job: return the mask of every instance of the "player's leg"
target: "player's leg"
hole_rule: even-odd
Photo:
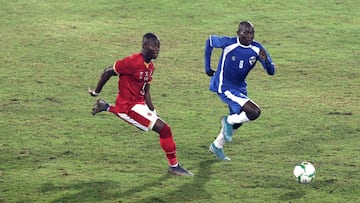
[[[140,130],[147,131],[151,130],[151,129],[155,123],[157,118],[158,118],[156,114],[149,109],[145,104],[136,104],[130,109],[129,109],[127,113],[115,113],[116,115],[128,123],[140,129]]]
[[[177,166],[178,164],[178,162],[176,156],[176,143],[174,142],[172,132],[170,126],[161,120],[159,119],[157,119],[152,129],[154,131],[158,133],[159,135],[159,139],[160,145],[164,151],[168,160],[169,167],[170,166]]]
[[[242,126],[242,123],[237,123],[233,125],[233,129],[234,131],[238,129]]]
[[[233,131],[234,127],[234,124],[238,124],[243,123],[249,121],[245,115],[246,115],[246,113],[242,111],[243,106],[250,100],[247,96],[247,95],[242,93],[242,92],[235,90],[231,90],[233,91],[228,90],[223,93],[218,95],[223,102],[227,104],[228,104],[230,111],[229,115],[224,116],[221,120],[222,128],[222,133],[224,138],[226,142],[231,142],[232,140]],[[235,128],[238,126],[240,125],[236,125]]]
[[[209,147],[209,151],[217,156],[220,160],[225,161],[230,161],[231,159],[224,154],[224,150],[223,147],[225,143],[225,138],[224,140],[223,135],[222,133],[218,133],[220,134],[216,137],[215,141],[212,142]]]
[[[252,105],[253,103],[246,95],[238,91],[227,91],[223,94],[218,94],[222,101],[228,104],[230,112],[229,115],[223,117],[221,121],[222,127],[219,134],[216,138],[210,145],[209,150],[216,155],[220,160],[229,161],[230,159],[229,157],[225,156],[223,148],[226,142],[231,142],[232,140],[233,131],[238,128],[244,123],[250,121],[247,114],[250,114],[251,119],[255,119],[256,109],[257,105]]]
[[[92,115],[96,115],[96,114],[101,112],[106,111],[110,112],[116,115],[118,114],[116,107],[117,106],[111,105],[106,101],[105,100],[100,98],[100,99],[97,100],[94,105],[92,109]]]
[[[210,152],[215,154],[220,160],[226,161],[230,161],[231,159],[224,154],[224,150],[223,148],[226,142],[230,142],[232,141],[232,137],[234,125],[230,124],[227,120],[228,116],[224,116],[221,120],[221,128],[220,132],[213,142],[210,144],[209,149]],[[218,95],[222,101],[228,104],[230,111],[230,115],[232,115],[234,111],[234,109],[240,109],[237,111],[240,111],[241,107],[238,103],[239,102],[235,102],[230,99],[235,97],[231,97],[229,98],[225,93],[223,94],[218,94]]]
[[[230,114],[226,117],[224,117],[223,126],[226,126],[229,132],[224,132],[225,138],[226,139],[227,138],[227,134],[232,134],[232,129],[236,129],[246,122],[252,121],[256,119],[260,116],[261,111],[258,105],[247,97],[248,96],[240,92],[234,91],[226,91],[222,96],[221,98],[224,102],[228,104],[230,109]]]
[[[224,154],[224,150],[223,148],[226,142],[224,138],[223,131],[223,126],[219,134],[215,139],[210,145],[209,147],[209,151],[213,153],[221,160],[226,161],[230,161],[231,159]],[[233,124],[232,127],[234,131],[238,129],[242,124]]]
[[[224,126],[222,126],[220,132],[213,142],[211,143],[209,147],[209,151],[217,156],[220,160],[225,161],[230,161],[231,159],[224,154],[224,150],[223,148],[226,142],[225,138],[224,137]]]
[[[103,111],[107,111],[112,113],[118,116],[118,111],[116,107],[117,104],[119,106],[118,101],[121,101],[119,95],[117,95],[116,102],[116,105],[111,105],[106,101],[103,99],[98,99],[94,105],[92,110],[92,114],[94,115]]]
[[[94,115],[100,112],[105,111],[109,111],[110,106],[106,101],[102,99],[98,99],[95,103],[92,109],[92,115]]]
[[[159,140],[161,148],[163,149],[167,158],[169,166],[169,172],[173,173],[177,175],[193,175],[192,173],[187,171],[180,166],[176,157],[176,145],[173,139],[173,136],[169,125],[162,120],[144,104],[135,104],[128,113],[124,114],[125,113],[119,113],[118,116],[127,122],[131,124],[144,131],[153,130],[159,134]],[[170,169],[174,169],[174,171],[170,171]]]
[[[239,114],[235,114],[229,115],[227,119],[228,123],[232,125],[236,124],[240,124],[251,121],[255,120],[260,116],[261,110],[258,105],[251,100],[249,100],[241,107],[241,111]]]
[[[168,172],[172,174],[179,175],[188,176],[192,176],[193,174],[189,171],[183,168],[178,162],[176,156],[176,144],[175,144],[170,126],[162,120],[163,119],[158,118],[155,123],[152,129],[154,131],[158,133],[160,138],[159,141],[160,141],[160,145],[164,151],[168,160],[169,164]]]

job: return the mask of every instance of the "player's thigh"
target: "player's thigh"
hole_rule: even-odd
[[[118,116],[130,124],[135,126],[140,129],[144,131],[148,131],[152,129],[158,117],[155,113],[150,110],[147,105],[143,104],[135,104],[128,113],[118,113]]]
[[[234,114],[238,114],[241,112],[242,108],[250,99],[244,94],[239,91],[233,90],[228,90],[221,94],[219,94],[219,96],[223,102],[227,103],[229,107],[230,113],[231,114],[236,113]]]

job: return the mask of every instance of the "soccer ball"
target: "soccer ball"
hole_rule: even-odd
[[[304,161],[296,165],[294,169],[293,173],[298,183],[305,184],[311,183],[311,182],[315,176],[316,170],[314,166],[309,162]]]

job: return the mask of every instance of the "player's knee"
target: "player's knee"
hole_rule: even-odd
[[[169,137],[173,136],[172,135],[171,129],[169,125],[167,124],[165,124],[161,129],[159,132],[160,137],[164,138]]]
[[[236,123],[233,125],[233,129],[236,130],[242,126],[242,123]]]
[[[261,113],[261,109],[259,108],[253,108],[251,112],[247,112],[247,116],[249,119],[250,120],[255,120],[259,117]]]

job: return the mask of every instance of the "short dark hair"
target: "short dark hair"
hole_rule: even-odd
[[[242,30],[246,29],[244,28],[249,26],[252,27],[253,27],[253,24],[251,22],[247,21],[242,21],[239,23],[238,32],[244,31]]]
[[[157,35],[153,33],[149,32],[150,33],[146,33],[143,37],[143,42],[146,40],[150,39],[154,39],[160,41]]]

